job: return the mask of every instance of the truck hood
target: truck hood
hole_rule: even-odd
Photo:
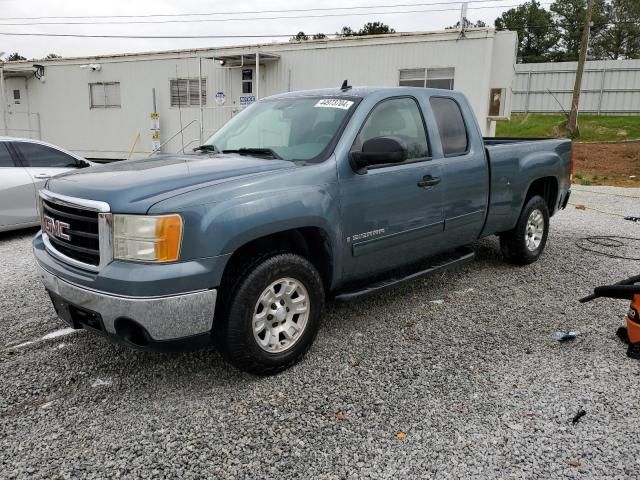
[[[220,154],[216,155],[185,155],[181,156],[169,155],[140,160],[117,162],[69,172],[50,179],[46,188],[52,192],[74,197],[109,202],[112,211],[124,213],[145,213],[155,203],[180,194],[203,187],[243,177],[263,175],[280,170],[297,168],[294,163],[275,159],[267,159],[231,154]]]

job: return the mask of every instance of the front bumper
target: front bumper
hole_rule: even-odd
[[[58,316],[73,327],[99,331],[115,342],[128,344],[134,347],[153,350],[173,350],[170,346],[171,342],[181,345],[179,349],[192,349],[187,346],[192,342],[195,348],[207,343],[210,338],[218,290],[212,289],[173,295],[146,297],[136,297],[112,294],[91,289],[68,282],[48,271],[38,262],[39,275],[45,287],[51,295]]]

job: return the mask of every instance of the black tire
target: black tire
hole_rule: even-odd
[[[540,256],[544,250],[547,240],[549,228],[549,211],[546,201],[540,196],[537,195],[530,198],[526,203],[522,210],[515,228],[500,235],[500,244],[502,253],[504,257],[508,262],[519,265],[526,265],[535,262]],[[541,240],[537,248],[532,249],[527,245],[527,241],[530,234],[529,227],[529,219],[532,214],[536,210],[541,213],[543,221],[543,231]]]
[[[223,307],[218,313],[225,316],[217,322],[213,333],[218,349],[224,358],[238,369],[261,376],[276,374],[294,365],[301,359],[311,346],[320,326],[325,297],[323,284],[320,276],[314,266],[302,256],[290,253],[276,253],[256,258],[245,263],[223,288]],[[282,278],[291,278],[303,285],[309,297],[309,313],[305,326],[297,339],[287,350],[280,352],[269,352],[262,348],[254,337],[253,328],[253,318],[258,300],[267,287]]]

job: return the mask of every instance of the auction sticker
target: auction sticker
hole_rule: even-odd
[[[349,100],[341,99],[332,99],[326,98],[328,99],[322,99],[317,102],[314,106],[316,108],[335,108],[339,109],[348,110],[352,106],[354,102]]]

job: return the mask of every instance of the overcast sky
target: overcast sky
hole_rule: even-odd
[[[456,23],[460,16],[460,3],[452,0],[331,0],[322,3],[315,0],[286,1],[282,0],[244,0],[240,2],[193,0],[110,0],[102,2],[86,0],[0,0],[0,32],[130,35],[235,35],[290,34],[303,31],[309,34],[317,32],[334,33],[346,24],[356,30],[369,21],[383,21],[399,31],[413,31],[438,30]],[[17,52],[28,58],[41,58],[50,53],[66,56],[79,56],[116,53],[260,43],[287,40],[286,38],[202,39],[90,39],[6,36],[0,34],[0,52]],[[150,24],[100,25],[97,22],[138,20],[145,21],[186,19],[169,17],[126,19],[71,19],[9,20],[13,17],[136,15],[233,12],[252,12],[270,10],[367,6],[401,4],[405,6],[364,10],[346,10],[270,13],[235,15],[224,14],[207,17],[186,17],[190,20],[214,19],[224,21],[206,22]],[[469,4],[468,18],[473,21],[482,20],[492,25],[495,18],[503,11],[525,0],[497,0],[481,3],[477,0]],[[231,20],[246,17],[302,16],[315,14],[315,18],[299,18],[237,21]],[[52,21],[63,23],[59,25],[6,25],[7,23],[48,22]],[[96,22],[90,25],[69,25],[68,22]],[[412,10],[433,10],[409,13],[388,13],[394,11],[402,12]],[[432,11],[453,8],[455,11]],[[353,15],[365,11],[367,15]],[[339,15],[321,17],[322,14]]]

